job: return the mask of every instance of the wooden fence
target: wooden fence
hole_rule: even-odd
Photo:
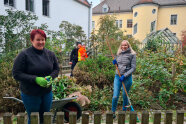
[[[153,118],[154,118],[152,123],[155,124],[162,124],[160,123],[164,122],[164,124],[173,124],[173,112],[171,111],[167,111],[165,112],[165,116],[163,122],[161,119],[161,111],[154,111],[153,114]],[[114,123],[123,124],[125,124],[126,116],[128,113],[129,115],[129,124],[136,124],[137,122],[137,113],[135,112],[126,113],[122,111],[120,111],[119,113],[118,111],[117,122]],[[174,123],[179,124],[184,124],[184,112],[186,111],[177,111],[176,115],[176,119]],[[3,116],[3,122],[0,123],[2,124],[13,124],[12,118],[12,114],[10,113],[5,113]],[[143,111],[142,114],[141,119],[140,117],[141,124],[149,124],[149,112],[147,111]],[[44,113],[44,124],[52,124],[52,121],[53,113],[49,112],[45,112],[47,113]],[[102,116],[101,112],[94,112],[94,116],[93,123],[95,124],[99,124],[104,123],[100,120],[102,120]],[[18,113],[17,118],[17,124],[26,124],[26,118],[25,113]],[[55,124],[64,124],[64,113],[62,112],[58,112],[57,115]],[[37,113],[32,113],[31,116],[31,124],[39,124],[39,114]],[[75,112],[70,112],[69,117],[69,124],[76,124],[77,122],[76,117],[77,117]],[[88,124],[90,123],[89,119],[89,115],[87,112],[83,112],[82,116],[81,121],[82,124]],[[105,123],[108,124],[113,124],[113,113],[111,112],[107,112],[106,115]]]

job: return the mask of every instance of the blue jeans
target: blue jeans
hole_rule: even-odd
[[[121,88],[122,86],[123,91],[123,95],[122,93],[123,99],[123,106],[122,110],[125,111],[128,109],[124,106],[127,106],[128,104],[128,100],[122,84],[123,83],[119,81],[119,75],[116,74],[115,76],[114,83],[114,88],[112,102],[112,111],[115,112],[116,110],[117,105],[120,93]],[[132,75],[129,76],[124,79],[124,81],[125,87],[127,91],[127,93],[129,92],[130,88],[132,85]]]
[[[45,112],[49,112],[51,108],[52,103],[52,99],[53,95],[52,92],[49,93],[42,96],[33,96],[27,95],[22,92],[21,93],[21,97],[23,101],[25,109],[26,109],[28,116],[28,124],[30,124],[30,116],[31,112],[39,112],[40,122],[42,124],[43,122],[43,113]]]

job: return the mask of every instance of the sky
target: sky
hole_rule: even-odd
[[[91,1],[93,5],[92,8],[99,4],[100,2],[100,0],[88,0],[90,4]]]

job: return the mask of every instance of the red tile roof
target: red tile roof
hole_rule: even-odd
[[[90,4],[88,4],[90,3],[86,0],[75,0],[89,7],[92,5]]]

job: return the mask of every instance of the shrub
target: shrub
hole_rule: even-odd
[[[78,62],[76,67],[75,68],[73,72],[74,73],[74,77],[77,79],[77,83],[79,83],[85,85],[91,85],[93,87],[97,86],[99,88],[103,88],[104,86],[105,85],[110,86],[113,84],[110,82],[113,82],[115,69],[114,65],[112,65],[112,58],[107,57],[100,55],[97,58],[93,59],[89,58],[85,61]]]
[[[2,56],[0,60],[0,68],[1,66],[0,73],[0,83],[1,81],[0,88],[0,93],[1,91],[0,98],[0,112],[12,112],[16,113],[19,112],[23,112],[24,110],[24,105],[15,101],[8,99],[4,99],[2,98],[7,96],[11,97],[15,97],[20,99],[21,98],[20,96],[19,83],[14,80],[12,76],[13,58],[15,58],[16,54],[17,53],[12,52],[8,52],[10,53],[5,56]]]

